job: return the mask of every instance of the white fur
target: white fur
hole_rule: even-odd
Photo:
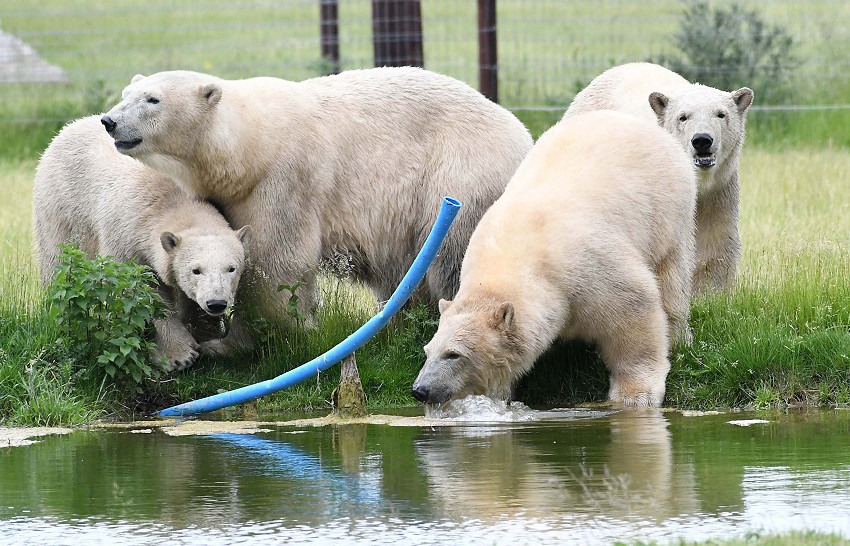
[[[730,93],[699,84],[693,84],[668,69],[649,63],[631,63],[612,68],[600,75],[574,98],[564,118],[594,110],[619,110],[658,123],[676,137],[689,155],[698,163],[698,156],[691,142],[695,134],[707,134],[714,140],[710,154],[716,163],[710,168],[696,168],[698,182],[697,225],[697,265],[694,278],[694,289],[729,289],[734,282],[741,251],[740,235],[738,230],[739,198],[738,159],[744,141],[746,113],[753,99],[753,92],[746,87]]]
[[[473,394],[507,397],[514,382],[527,371],[556,338],[579,338],[595,344],[611,373],[610,400],[629,405],[660,405],[664,398],[670,340],[690,341],[690,332],[687,324],[694,262],[694,212],[696,184],[690,162],[672,136],[657,126],[624,113],[594,112],[565,119],[543,135],[516,172],[502,197],[487,211],[472,236],[463,264],[460,290],[453,302],[441,302],[441,318],[437,333],[425,349],[427,360],[413,388],[420,399],[437,402]]]
[[[456,79],[415,68],[378,68],[296,82],[272,78],[226,80],[193,72],[164,72],[135,80],[124,91],[124,100],[107,114],[118,124],[113,136],[118,140],[144,139],[140,145],[124,152],[177,181],[186,190],[219,203],[235,227],[250,223],[254,229],[250,254],[260,269],[265,294],[257,298],[267,304],[266,313],[285,319],[285,301],[276,286],[305,280],[301,311],[308,314],[313,306],[316,270],[321,260],[343,256],[351,263],[353,275],[369,284],[380,301],[388,298],[413,260],[433,224],[443,195],[451,195],[464,205],[428,275],[422,296],[431,301],[455,295],[460,265],[470,234],[482,214],[500,194],[533,142],[527,130],[513,115]],[[208,99],[205,90],[218,89],[221,93]],[[146,102],[152,96],[160,103]]]
[[[71,122],[54,138],[39,162],[33,188],[34,233],[42,281],[49,284],[58,258],[57,244],[75,242],[90,256],[108,255],[122,261],[131,260],[152,267],[160,280],[160,292],[170,305],[170,317],[156,322],[158,349],[167,358],[169,370],[191,365],[197,355],[198,345],[185,325],[191,310],[187,298],[195,301],[208,314],[221,314],[209,305],[232,305],[245,261],[243,242],[248,230],[233,231],[220,213],[209,204],[185,194],[170,180],[145,167],[137,161],[117,153],[111,140],[101,126],[98,115]]]

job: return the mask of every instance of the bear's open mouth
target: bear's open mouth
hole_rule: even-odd
[[[134,148],[142,142],[142,138],[139,138],[131,140],[115,140],[115,147],[120,150],[128,150]]]
[[[693,162],[694,162],[694,165],[702,169],[708,169],[716,165],[716,158],[714,154],[708,152],[706,153],[699,153],[695,154]]]

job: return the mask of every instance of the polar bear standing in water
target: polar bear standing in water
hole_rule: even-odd
[[[169,317],[155,321],[157,351],[167,359],[167,370],[181,369],[191,365],[201,349],[219,353],[235,343],[235,332],[221,340],[212,340],[198,345],[187,327],[193,299],[207,315],[221,316],[233,303],[245,262],[244,242],[249,232],[248,226],[234,232],[220,213],[210,204],[186,195],[170,180],[115,151],[112,141],[102,129],[98,116],[91,116],[67,124],[52,141],[39,162],[33,188],[34,233],[42,283],[50,284],[59,253],[57,245],[75,242],[89,256],[108,255],[122,261],[133,260],[154,270],[160,280],[158,289],[169,307]]]
[[[595,110],[615,110],[629,113],[658,123],[676,137],[692,158],[697,174],[698,185],[697,222],[697,265],[694,275],[694,289],[730,289],[734,282],[741,253],[741,241],[738,228],[740,186],[738,172],[738,158],[744,141],[746,113],[754,98],[752,90],[745,87],[732,92],[727,92],[699,84],[692,84],[677,74],[661,66],[649,63],[631,63],[612,68],[597,77],[575,97],[565,114],[565,118]]]
[[[294,82],[269,77],[229,81],[205,74],[181,71],[134,77],[123,93],[123,100],[101,119],[117,149],[172,179],[190,193],[215,201],[235,227],[251,223],[253,234],[249,253],[260,271],[258,301],[267,317],[287,319],[285,300],[277,286],[305,282],[301,312],[308,315],[313,308],[316,271],[321,260],[342,254],[350,260],[353,275],[371,287],[379,300],[387,300],[416,256],[435,220],[442,197],[449,194],[464,204],[427,276],[419,297],[434,302],[457,291],[460,265],[471,233],[486,209],[498,198],[533,142],[527,130],[510,112],[491,102],[469,86],[450,77],[415,68],[377,68]]]
[[[609,400],[627,405],[658,406],[663,402],[671,341],[690,341],[688,320],[694,260],[694,212],[697,181],[690,161],[674,138],[657,125],[620,112],[602,111],[566,118],[544,134],[520,166],[501,198],[487,211],[472,236],[463,263],[460,289],[454,301],[440,301],[440,327],[425,348],[426,362],[413,386],[412,396],[425,403],[440,403],[474,393],[507,398],[515,381],[530,370],[537,358],[558,338],[578,338],[595,344],[610,373]]]

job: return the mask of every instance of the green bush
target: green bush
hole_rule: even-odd
[[[140,383],[147,378],[158,378],[162,370],[162,362],[155,358],[155,344],[149,340],[154,319],[164,316],[164,304],[155,289],[156,278],[150,268],[130,262],[119,262],[109,257],[90,259],[74,245],[61,245],[62,250],[49,293],[52,317],[66,341],[79,355],[77,362],[91,362],[88,372],[98,379],[108,375],[120,387],[127,387],[141,393]]]
[[[679,30],[673,35],[673,41],[680,54],[657,57],[654,61],[667,67],[691,81],[729,91],[746,86],[754,89],[756,96],[762,104],[778,103],[787,98],[790,92],[789,80],[796,63],[792,50],[794,38],[781,26],[768,24],[759,12],[734,3],[726,7],[711,7],[707,1],[688,1],[681,18]]]

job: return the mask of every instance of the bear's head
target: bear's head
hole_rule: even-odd
[[[658,117],[659,124],[678,139],[693,158],[694,165],[701,171],[710,171],[717,165],[736,155],[744,140],[746,113],[754,98],[753,91],[745,87],[730,93],[698,84],[681,93],[670,97],[658,92],[651,93],[648,99],[651,107]]]
[[[514,306],[509,302],[502,302],[495,299],[475,300],[458,298],[454,301],[440,300],[439,306],[441,315],[438,329],[432,340],[424,347],[426,361],[411,389],[413,397],[423,403],[438,404],[469,395],[485,395],[495,398],[509,398],[513,381],[526,370],[518,370],[518,365],[523,360],[522,345],[517,334]]]
[[[115,140],[115,147],[121,153],[140,159],[155,159],[150,156],[180,160],[191,156],[199,136],[203,134],[216,117],[210,114],[222,97],[221,81],[213,76],[187,71],[170,71],[157,73],[150,76],[136,75],[122,93],[122,101],[103,116],[101,121],[109,135]]]
[[[214,316],[222,315],[233,303],[240,278],[245,266],[245,255],[244,244],[250,232],[250,226],[245,226],[236,231],[197,233],[193,230],[187,230],[178,234],[166,231],[161,234],[160,242],[167,254],[171,273],[178,287],[207,313]]]

